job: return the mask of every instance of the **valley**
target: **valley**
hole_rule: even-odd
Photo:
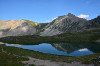
[[[35,66],[42,65],[47,66],[48,63],[52,64],[52,66],[67,66],[65,65],[73,66],[73,64],[79,65],[88,66],[100,65],[100,26],[100,16],[91,20],[87,20],[82,18],[80,18],[70,13],[69,14],[61,16],[59,16],[51,22],[47,23],[39,23],[32,21],[23,19],[17,20],[11,20],[3,21],[5,20],[0,20],[0,59],[4,59],[0,61],[1,66],[10,66],[16,64],[15,66]],[[9,59],[6,59],[7,58]]]

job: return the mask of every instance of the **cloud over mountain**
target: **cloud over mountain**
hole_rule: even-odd
[[[90,16],[88,15],[84,15],[82,14],[77,17],[82,18],[88,18]]]

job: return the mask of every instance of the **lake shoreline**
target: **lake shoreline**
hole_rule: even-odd
[[[74,61],[77,62],[81,62],[83,64],[89,64],[100,63],[97,61],[91,61],[91,60],[96,58],[100,56],[100,53],[92,54],[93,55],[88,55],[77,57],[67,56],[57,55],[51,54],[47,54],[39,52],[29,50],[16,48],[17,47],[9,47],[2,45],[1,45],[3,48],[3,50],[9,53],[9,51],[12,55],[13,54],[20,56],[32,57],[32,58],[44,60],[48,60],[56,62],[63,62],[70,63]],[[11,50],[12,50],[12,51],[11,52]]]

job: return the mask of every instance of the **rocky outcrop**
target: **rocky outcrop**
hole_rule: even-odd
[[[59,17],[55,19],[44,28],[44,31],[39,34],[42,36],[50,36],[63,33],[68,32],[76,32],[84,30],[86,28],[85,23],[86,25],[87,20],[80,18],[79,18],[74,15],[70,13],[68,15],[60,16]]]
[[[100,16],[98,16],[98,17],[88,21],[88,26],[87,27],[91,29],[92,28],[100,28]]]

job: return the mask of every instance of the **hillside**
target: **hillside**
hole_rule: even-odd
[[[40,23],[42,24],[38,23],[32,21],[26,20],[21,19],[23,20],[10,20],[6,21],[0,20],[0,37],[13,36],[18,36],[29,35],[33,35],[40,31],[44,26],[45,28],[45,24],[48,24],[46,23]]]
[[[55,19],[45,27],[43,32],[40,33],[41,36],[50,36],[59,34],[69,32],[77,32],[82,31],[86,28],[86,24],[87,20],[77,17],[74,15],[70,13],[67,15],[61,16],[57,16],[59,17]]]
[[[100,16],[98,16],[98,17],[88,21],[89,25],[87,26],[90,28],[100,28]]]

